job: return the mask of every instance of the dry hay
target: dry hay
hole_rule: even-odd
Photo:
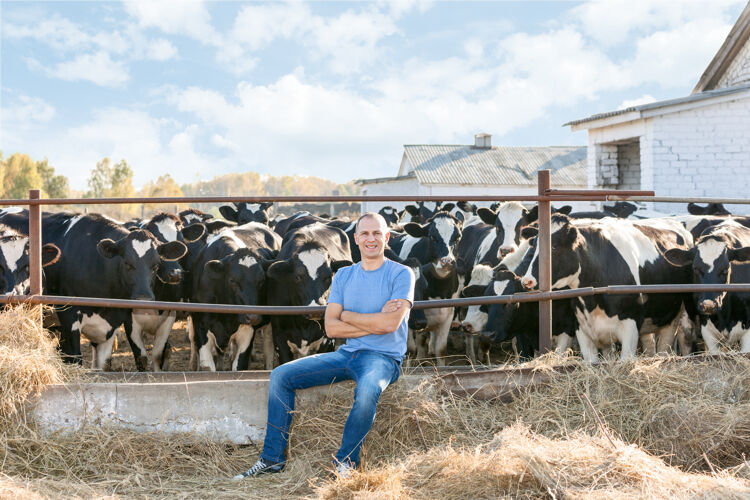
[[[318,498],[329,499],[435,498],[446,499],[482,498],[676,498],[741,499],[750,497],[750,483],[727,475],[717,476],[685,473],[646,453],[634,445],[576,432],[567,439],[555,440],[533,433],[524,424],[515,424],[498,433],[490,443],[470,449],[458,449],[449,445],[414,454],[401,461],[332,481],[318,488]]]
[[[287,469],[281,474],[235,483],[227,478],[253,464],[259,453],[255,446],[238,446],[212,442],[197,435],[150,434],[90,426],[68,434],[44,435],[26,420],[22,403],[46,385],[80,377],[81,371],[63,365],[54,351],[54,341],[33,324],[31,309],[12,309],[0,315],[0,367],[4,409],[0,441],[0,497],[84,498],[201,497],[293,498],[305,496],[416,497],[551,495],[626,497],[671,495],[687,491],[710,498],[713,491],[750,494],[749,470],[742,460],[750,442],[750,361],[740,356],[698,361],[645,360],[592,367],[572,358],[565,361],[576,369],[558,376],[552,384],[520,395],[510,404],[453,397],[443,393],[439,379],[428,380],[417,387],[402,382],[384,392],[374,426],[363,449],[364,472],[347,481],[326,481],[351,403],[352,383],[333,385],[324,401],[314,405],[301,405],[292,430]],[[614,448],[601,437],[601,429],[579,396],[586,392],[613,435]],[[537,370],[550,369],[552,357],[533,362]],[[507,489],[495,478],[498,474],[517,486]],[[692,489],[674,487],[687,477]],[[717,475],[686,474],[704,472],[713,465]],[[642,451],[623,443],[636,443]],[[628,467],[628,460],[642,465]]]

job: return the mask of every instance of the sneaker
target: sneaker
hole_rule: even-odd
[[[341,479],[348,479],[354,473],[355,469],[350,463],[346,462],[342,463],[340,462],[335,464],[335,472],[337,477]]]
[[[267,462],[261,458],[251,467],[251,468],[244,472],[233,477],[233,480],[240,480],[245,478],[258,476],[263,474],[278,473],[282,471],[284,467],[284,463],[273,463]]]

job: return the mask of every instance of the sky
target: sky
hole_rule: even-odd
[[[586,133],[561,126],[568,121],[636,104],[689,95],[746,4],[745,0],[680,1],[612,0],[585,2],[485,1],[257,2],[180,0],[45,2],[3,0],[0,9],[0,148],[6,157],[18,151],[37,159],[45,158],[79,190],[83,190],[90,171],[101,158],[126,159],[133,169],[136,189],[166,172],[182,184],[234,172],[252,171],[274,175],[313,175],[337,181],[397,175],[404,144],[473,144],[474,133],[492,133],[492,145],[586,145]]]

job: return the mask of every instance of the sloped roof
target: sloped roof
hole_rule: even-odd
[[[750,84],[742,84],[731,87],[727,87],[714,90],[706,91],[678,98],[648,103],[608,112],[596,114],[591,116],[566,123],[562,126],[572,126],[587,122],[593,121],[634,112],[638,113],[676,105],[687,104],[704,100],[747,91],[750,90]]]
[[[542,169],[551,169],[551,182],[556,185],[587,186],[586,159],[586,147],[565,146],[561,147],[518,147],[506,146],[485,148],[463,145],[405,145],[404,154],[420,184],[485,185],[522,185],[535,186],[537,182],[536,171]]]
[[[694,94],[714,89],[717,84],[738,53],[750,38],[750,1],[749,1],[728,35],[723,44],[705,70],[692,92]]]

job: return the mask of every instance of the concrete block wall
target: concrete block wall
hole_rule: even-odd
[[[640,150],[640,142],[636,139],[634,142],[617,145],[617,159],[619,174],[618,181],[618,189],[629,190],[635,190],[640,189],[641,185]]]
[[[618,166],[618,151],[616,145],[611,145],[601,144],[596,146],[596,184],[605,189],[613,189],[617,187],[619,175]]]
[[[717,88],[722,88],[750,82],[750,40],[748,40],[727,69],[726,71],[717,84]]]
[[[653,172],[653,187],[657,195],[688,197],[692,196],[709,197],[750,197],[750,98],[745,98],[719,103],[652,118],[653,133],[650,150]],[[684,211],[684,206],[677,207],[673,204],[655,204],[655,209],[668,212]],[[750,206],[738,205],[730,208],[737,213],[750,213]]]

